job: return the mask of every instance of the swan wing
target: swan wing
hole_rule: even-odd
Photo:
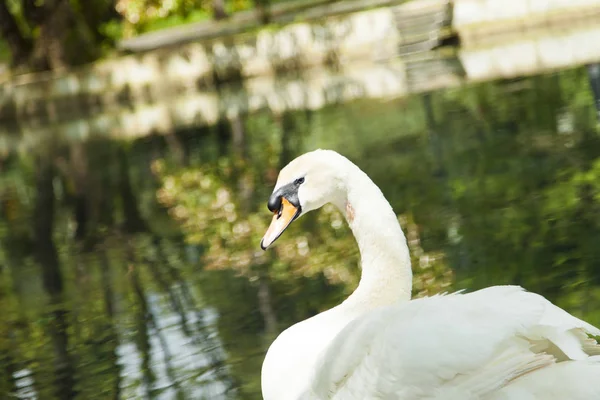
[[[382,308],[353,320],[337,335],[323,354],[318,364],[310,387],[303,398],[308,399],[430,399],[461,400],[478,399],[499,392],[519,378],[566,360],[581,360],[600,352],[600,346],[586,334],[600,335],[600,330],[574,317],[551,303],[541,296],[528,292],[517,286],[496,286],[466,294],[441,295],[414,300],[406,304]],[[600,363],[596,360],[594,364],[600,369]]]

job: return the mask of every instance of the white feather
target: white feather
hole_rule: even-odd
[[[536,352],[532,349],[536,341],[546,340],[565,354],[574,354],[583,359],[589,359],[584,350],[585,342],[572,332],[589,328],[589,333],[600,334],[599,330],[573,317],[549,319],[548,314],[562,316],[561,310],[543,298],[514,286],[498,286],[463,295],[438,296],[414,300],[405,304],[379,308],[349,323],[329,345],[317,363],[317,367],[310,381],[309,398],[320,399],[443,399],[452,394],[458,398],[483,399],[510,386],[520,378],[529,375],[535,376],[537,372],[556,363],[555,357],[550,353]],[[589,381],[588,385],[595,386],[600,397],[600,381]],[[543,331],[552,332],[549,336],[541,336]]]
[[[557,307],[543,297],[516,286],[496,286],[466,294],[457,293],[410,300],[411,269],[406,240],[393,211],[375,184],[355,165],[334,151],[316,151],[297,158],[280,173],[277,188],[300,176],[307,177],[298,195],[303,210],[319,209],[329,198],[341,211],[354,210],[347,218],[355,236],[361,253],[362,273],[360,284],[353,294],[340,305],[287,329],[272,344],[263,363],[262,385],[264,400],[352,400],[356,399],[417,400],[567,400],[600,399],[600,346],[587,335],[600,335],[600,330]]]

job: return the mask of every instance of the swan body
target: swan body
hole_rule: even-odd
[[[543,297],[516,286],[496,286],[465,294],[459,292],[411,300],[412,273],[406,240],[391,207],[379,189],[362,170],[340,154],[327,150],[317,150],[298,157],[281,171],[268,207],[276,214],[260,246],[267,249],[294,219],[327,203],[334,203],[345,215],[360,248],[362,270],[360,283],[354,293],[338,306],[292,326],[280,334],[269,348],[262,367],[262,389],[264,400],[386,399],[411,400],[569,400],[600,399],[600,345],[587,335],[600,335],[600,330],[557,307]]]

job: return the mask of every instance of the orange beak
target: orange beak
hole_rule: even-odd
[[[270,225],[261,241],[261,248],[265,250],[276,240],[296,217],[300,213],[300,209],[291,204],[285,197],[282,197],[282,205],[280,209],[274,213],[274,215]]]

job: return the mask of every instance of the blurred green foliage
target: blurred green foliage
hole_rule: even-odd
[[[215,9],[216,4],[222,5],[224,12],[228,15],[241,11],[252,9],[253,5],[252,0],[236,0],[224,1],[217,3],[205,0],[176,0],[172,1],[146,0],[117,0],[115,8],[123,17],[123,34],[125,37],[144,32],[153,31],[193,22],[206,21],[215,18]]]
[[[106,55],[112,50],[118,40],[139,34],[194,22],[225,19],[238,12],[258,8],[263,23],[268,23],[269,7],[273,4],[287,2],[291,4],[291,0],[168,0],[47,0],[43,1],[29,0],[8,0],[0,5],[0,23],[4,26],[0,31],[0,61],[10,61],[17,70],[38,70],[53,69],[85,63]],[[296,6],[303,6],[311,0],[296,0]]]
[[[155,169],[163,178],[163,183],[158,192],[158,201],[169,208],[170,215],[181,223],[188,242],[203,246],[206,250],[203,263],[208,270],[229,268],[250,279],[258,279],[262,268],[273,281],[286,280],[295,275],[309,277],[322,274],[330,284],[343,284],[347,295],[356,287],[360,274],[358,249],[351,232],[340,212],[329,204],[319,213],[310,214],[294,223],[286,232],[282,240],[268,252],[260,251],[258,245],[270,222],[270,215],[264,213],[264,203],[249,198],[225,183],[236,181],[230,176],[233,170],[228,167],[229,158],[218,162],[218,167],[179,169],[173,174],[164,174],[164,163],[156,162]],[[416,295],[429,295],[443,291],[451,285],[451,271],[444,262],[443,254],[427,253],[420,246],[418,227],[405,216],[401,217],[413,258]],[[243,212],[245,202],[250,202],[251,211]]]
[[[105,28],[119,18],[112,0],[47,0],[43,1],[29,0],[8,0],[0,5],[0,22],[3,27],[0,31],[0,38],[5,46],[11,52],[13,66],[35,70],[55,69],[87,62],[97,58],[103,54],[107,48],[111,48],[116,38],[108,34],[117,32]]]

